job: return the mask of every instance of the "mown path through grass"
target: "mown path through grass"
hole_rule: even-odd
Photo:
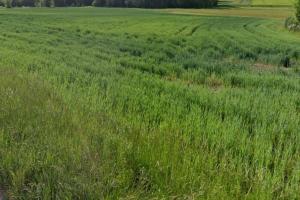
[[[218,13],[212,16],[174,15],[162,10],[69,8],[65,9],[24,9],[0,10],[0,64],[1,68],[0,93],[0,158],[0,186],[5,186],[7,194],[13,198],[69,199],[164,198],[227,199],[243,198],[266,199],[295,198],[299,197],[300,113],[300,94],[299,63],[300,43],[299,34],[289,32],[283,29],[282,13],[270,11],[269,17],[222,16]],[[283,67],[286,59],[291,63],[289,68]]]

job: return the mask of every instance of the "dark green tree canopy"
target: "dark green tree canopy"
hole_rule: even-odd
[[[297,0],[296,5],[296,17],[299,23],[300,21],[300,0]]]
[[[20,6],[33,7],[35,6],[40,7],[49,7],[80,6],[86,6],[109,7],[129,7],[152,8],[173,8],[177,7],[190,8],[195,8],[212,7],[217,6],[219,0],[0,0],[0,6],[13,7],[22,7]]]

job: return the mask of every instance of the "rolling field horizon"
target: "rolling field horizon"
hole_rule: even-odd
[[[225,0],[220,2],[221,6],[222,4],[232,6],[248,6],[261,7],[259,6],[268,7],[280,7],[293,6],[293,3],[294,5],[296,1],[294,0]]]
[[[250,17],[259,18],[276,19],[283,20],[282,24],[288,16],[293,16],[294,14],[294,8],[290,7],[251,7],[245,6],[247,7],[235,7],[210,9],[167,9],[157,10],[158,12],[176,14],[189,15],[211,16],[242,17]]]
[[[221,9],[164,9],[158,10],[110,8],[26,8],[0,9],[0,194],[8,199],[268,199],[300,199],[299,185],[300,181],[300,34],[284,29],[284,19],[294,14],[292,8],[244,7]]]
[[[297,1],[293,0],[251,0],[251,5],[258,6],[262,5],[269,6],[291,6]]]

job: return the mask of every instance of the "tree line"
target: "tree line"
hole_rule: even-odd
[[[219,0],[0,0],[0,6],[9,7],[7,8],[14,7],[55,7],[78,6],[85,6],[108,7],[128,7],[149,8],[174,8],[178,7],[187,8],[197,8],[212,7],[217,6]]]
[[[176,7],[199,8],[202,7],[210,7],[217,6],[217,0],[94,0],[93,4],[96,6],[101,6],[122,7],[132,7],[153,8],[166,8],[171,7],[169,8]]]

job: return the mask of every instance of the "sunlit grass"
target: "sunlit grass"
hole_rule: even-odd
[[[232,7],[234,8],[230,8],[208,9],[165,9],[164,11],[175,14],[189,14],[194,15],[215,16],[232,16],[247,17],[268,18],[280,19],[284,19],[294,14],[294,9],[291,7],[240,7],[236,8]]]
[[[289,6],[293,5],[295,1],[293,0],[251,0],[251,5],[257,5],[272,6]]]

